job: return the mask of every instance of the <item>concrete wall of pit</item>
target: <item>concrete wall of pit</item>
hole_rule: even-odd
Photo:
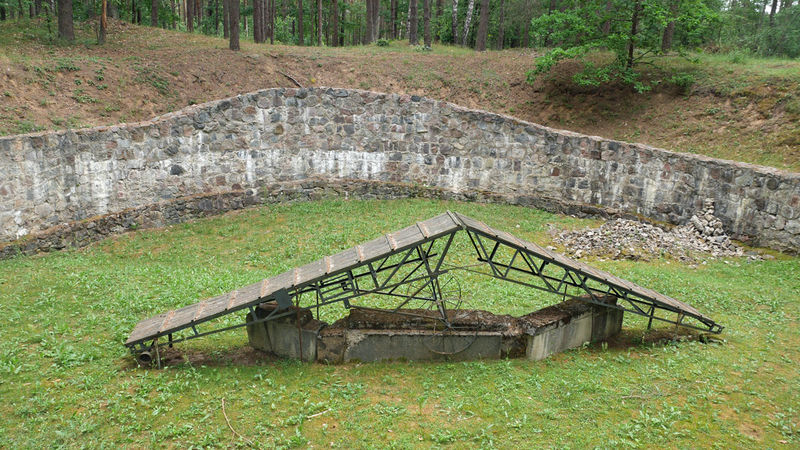
[[[419,319],[403,320],[404,316],[380,312],[352,310],[350,316],[330,325],[311,319],[310,314],[289,316],[279,319],[247,325],[248,340],[252,347],[282,357],[331,363],[407,360],[411,361],[497,359],[503,357],[525,357],[531,360],[540,360],[557,353],[589,343],[603,341],[615,335],[621,330],[623,311],[572,299],[521,317],[499,316],[483,311],[449,311],[453,317],[461,316],[458,331],[435,330],[433,326],[420,326]],[[275,306],[255,309],[259,318],[265,318]],[[248,323],[254,320],[251,312],[244,318]],[[363,324],[369,324],[371,328],[363,328]]]

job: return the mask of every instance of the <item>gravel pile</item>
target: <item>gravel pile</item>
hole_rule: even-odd
[[[651,224],[625,219],[616,219],[608,222],[598,228],[573,231],[553,232],[555,242],[565,246],[570,256],[578,258],[588,255],[618,259],[648,260],[665,256],[669,256],[686,261],[693,261],[697,254],[709,254],[713,257],[743,256],[743,249],[732,242],[725,233],[721,222],[714,214],[713,199],[705,199],[702,214],[693,216],[686,225],[667,230]]]

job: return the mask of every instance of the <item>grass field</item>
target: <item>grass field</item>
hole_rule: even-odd
[[[0,399],[0,447],[166,446],[195,447],[241,446],[428,447],[448,446],[545,447],[800,447],[800,259],[780,255],[774,260],[750,262],[744,259],[713,261],[691,268],[671,259],[657,262],[589,261],[602,268],[691,304],[726,327],[719,342],[704,344],[694,339],[666,340],[657,337],[676,335],[666,325],[646,334],[644,321],[626,316],[623,334],[608,345],[594,345],[560,354],[543,361],[505,360],[458,363],[390,363],[331,366],[253,357],[242,329],[181,344],[188,361],[159,371],[136,369],[122,342],[138,320],[260,279],[450,209],[458,211],[540,243],[549,244],[547,226],[576,227],[594,223],[518,207],[415,200],[394,201],[329,201],[262,207],[158,230],[142,230],[99,242],[89,248],[0,261]],[[535,309],[541,299],[531,296],[530,306],[509,300],[526,300],[526,292],[497,282],[469,285],[473,306],[504,314]]]

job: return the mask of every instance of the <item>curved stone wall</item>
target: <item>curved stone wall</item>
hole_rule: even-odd
[[[373,197],[427,195],[509,202],[554,210],[622,212],[679,224],[701,209],[703,198],[715,198],[718,215],[734,238],[794,253],[800,251],[800,174],[571,133],[425,98],[340,89],[316,88],[312,89],[270,89],[195,106],[145,122],[78,130],[0,137],[0,242],[5,254],[82,243],[74,234],[79,231],[91,240],[133,225],[154,226],[279,198],[284,190],[292,197],[314,198],[314,192],[358,193]],[[92,232],[97,223],[109,226]]]

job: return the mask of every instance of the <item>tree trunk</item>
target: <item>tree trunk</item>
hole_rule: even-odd
[[[230,30],[229,48],[237,52],[240,48],[239,38],[240,8],[239,0],[229,0]]]
[[[194,2],[197,0],[186,0],[186,23],[187,31],[191,33],[194,31]],[[229,1],[235,1],[231,0]]]
[[[102,0],[101,9],[101,13],[99,18],[98,37],[98,45],[104,45],[105,41],[107,26],[107,0]]]
[[[253,39],[254,43],[263,43],[263,37],[261,34],[261,26],[260,26],[262,11],[262,0],[252,0],[253,6],[253,11],[252,15],[253,19]]]
[[[635,0],[633,12],[631,22],[631,28],[629,40],[628,45],[628,53],[626,65],[626,68],[631,69],[633,65],[635,45],[635,38],[638,31],[639,14],[641,9],[641,0]]]
[[[679,0],[671,0],[670,5],[670,20],[666,26],[663,33],[662,40],[661,49],[663,53],[669,52],[672,48],[674,35],[676,24],[676,16],[679,10]]]
[[[410,45],[417,45],[418,41],[417,32],[418,23],[417,12],[417,0],[410,0],[409,4],[408,25],[408,31],[409,41]]]
[[[430,26],[431,12],[431,0],[424,0],[423,6],[424,34],[424,44],[426,48],[431,48],[431,30]]]
[[[778,0],[773,0],[772,3],[769,19],[769,25],[770,27],[774,27],[775,20],[774,20],[778,5]]]
[[[72,0],[58,0],[58,32],[60,38],[69,41],[74,41],[73,13]]]
[[[195,7],[194,16],[197,23],[195,24],[200,28],[202,33],[202,17],[203,19],[202,10],[202,1],[204,0],[195,0],[194,3]]]
[[[260,21],[262,41],[265,44],[269,36],[269,24],[270,4],[269,0],[261,0],[261,19]]]
[[[275,24],[275,19],[276,9],[275,0],[269,0],[269,32],[270,44],[274,44]]]
[[[332,11],[330,20],[331,24],[331,36],[329,40],[328,45],[335,47],[339,45],[339,17],[338,0],[332,0]]]
[[[257,0],[259,4],[259,16],[257,24],[254,20],[254,25],[253,30],[254,34],[258,29],[259,39],[259,43],[264,43],[266,40],[266,0]]]
[[[303,9],[302,0],[298,0],[298,9],[297,20],[298,24],[297,29],[298,41],[298,45],[304,45],[304,41],[303,18]]]
[[[7,20],[5,4],[0,4],[0,21],[4,21]]]
[[[37,17],[42,11],[42,0],[34,0],[34,13]]]
[[[458,15],[457,11],[458,7],[458,0],[453,0],[452,9],[452,19],[451,23],[452,43],[456,45],[458,41],[457,37],[458,35],[457,31],[458,19]]]
[[[317,45],[322,47],[322,0],[317,0]]]
[[[372,42],[376,41],[380,36],[380,0],[371,0],[373,3],[372,12],[373,16],[372,21],[373,25],[372,32]]]
[[[488,35],[489,0],[481,0],[481,9],[479,19],[479,24],[477,32],[476,41],[476,51],[486,51],[486,42]]]
[[[465,46],[467,45],[472,16],[474,8],[474,0],[469,0],[468,4],[467,13],[465,19],[464,31],[462,41],[462,45]]]
[[[341,19],[339,23],[340,30],[339,31],[340,40],[339,43],[340,47],[345,45],[345,31],[344,26],[346,22],[346,18],[347,8],[342,8],[341,11]]]
[[[159,1],[157,0],[151,0],[151,26],[153,27],[157,27],[158,25],[158,13]]]
[[[366,36],[362,44],[367,44],[371,43],[371,39],[373,32],[372,32],[374,24],[372,23],[374,17],[372,12],[373,4],[372,0],[366,0]]]
[[[504,14],[505,0],[501,0],[500,7],[499,28],[498,32],[497,47],[498,50],[502,50],[504,47]]]
[[[441,42],[441,34],[440,19],[443,13],[443,7],[444,0],[437,0],[436,9],[435,21],[437,25],[436,29],[436,33],[434,38],[436,42]]]
[[[222,12],[223,34],[223,38],[229,38],[229,4],[230,0],[222,0]]]
[[[398,37],[397,14],[398,10],[398,0],[390,0],[390,20],[391,22],[389,30],[392,39],[397,39]]]

